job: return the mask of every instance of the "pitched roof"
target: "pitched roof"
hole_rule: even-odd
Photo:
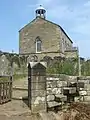
[[[27,26],[33,22],[38,18],[42,19],[46,21],[59,27],[61,30],[67,37],[71,42],[72,44],[73,42],[70,38],[66,33],[64,29],[59,25],[55,23],[45,19],[40,17],[38,17],[34,19],[26,25],[19,30],[19,32]]]

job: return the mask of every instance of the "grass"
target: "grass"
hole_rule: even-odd
[[[4,76],[0,76],[0,81],[6,81],[10,80],[10,77]]]
[[[28,74],[17,74],[13,75],[13,80],[17,80],[22,79],[28,76],[26,75]]]
[[[28,74],[17,74],[13,75],[13,80],[17,80],[22,79],[28,76],[26,75]],[[0,76],[0,81],[6,81],[10,80],[10,76]]]

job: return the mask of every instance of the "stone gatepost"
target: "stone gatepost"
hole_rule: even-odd
[[[41,63],[37,62],[30,62],[28,66],[28,101],[29,99],[28,103],[32,113],[33,112],[45,111],[47,110],[46,101],[46,63],[44,62],[39,62]]]

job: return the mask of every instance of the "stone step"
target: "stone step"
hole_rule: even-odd
[[[60,102],[59,103],[55,101],[50,101],[52,102],[47,102],[48,104],[48,108],[50,108],[60,106],[63,104]]]
[[[67,101],[67,96],[60,94],[59,95],[55,95],[55,101],[60,102],[60,101],[63,102]]]

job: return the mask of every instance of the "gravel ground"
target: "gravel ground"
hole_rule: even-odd
[[[2,105],[0,105],[0,120],[90,120],[90,107],[89,103],[87,106],[87,104],[79,103],[72,103],[70,107],[67,111],[59,111],[58,113],[50,112],[47,113],[43,112],[45,113],[41,112],[36,114],[31,114],[31,112],[27,106],[21,101],[16,101],[14,100],[10,102]]]

